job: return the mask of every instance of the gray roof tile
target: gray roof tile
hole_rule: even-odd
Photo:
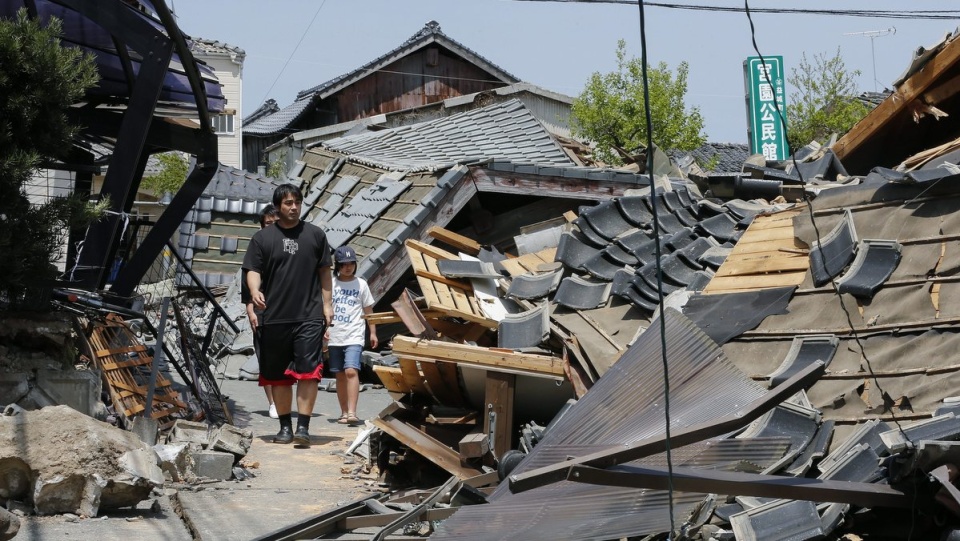
[[[386,169],[415,171],[433,169],[483,157],[489,159],[504,159],[531,164],[543,164],[555,166],[574,166],[573,162],[518,99],[484,107],[414,125],[342,137],[323,142],[322,147],[351,156],[353,161]],[[509,130],[521,121],[529,123],[529,127],[521,130]],[[490,123],[483,131],[474,130],[477,124]],[[544,139],[548,144],[541,144]]]

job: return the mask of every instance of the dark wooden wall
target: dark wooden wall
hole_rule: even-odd
[[[338,118],[337,123],[412,108],[463,95],[501,87],[507,85],[491,75],[437,45],[432,45],[399,60],[343,89],[326,101],[333,102],[322,109],[336,109]]]

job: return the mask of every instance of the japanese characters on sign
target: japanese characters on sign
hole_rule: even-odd
[[[790,153],[786,139],[785,122],[778,111],[786,113],[786,100],[784,86],[783,60],[781,56],[764,56],[761,62],[761,57],[748,57],[744,64],[747,107],[749,120],[748,130],[751,152],[762,154],[767,160],[785,160]]]

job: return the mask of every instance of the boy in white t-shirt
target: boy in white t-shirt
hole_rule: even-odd
[[[343,424],[353,425],[360,422],[356,414],[359,391],[359,375],[361,355],[365,341],[365,332],[363,315],[372,313],[374,301],[367,282],[356,276],[357,262],[355,250],[348,246],[342,246],[336,249],[334,256],[334,278],[332,292],[334,309],[333,324],[327,331],[329,350],[329,370],[336,376],[336,389],[341,412],[341,416],[337,422]],[[369,322],[366,326],[369,330],[371,348],[376,348],[378,344],[375,323]]]

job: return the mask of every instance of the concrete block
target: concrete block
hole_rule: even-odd
[[[233,471],[234,455],[229,453],[205,450],[191,453],[191,458],[193,465],[192,469],[194,474],[198,477],[202,477],[220,480],[227,480],[232,477]]]
[[[155,419],[139,416],[134,418],[131,429],[130,430],[139,437],[141,441],[152,447],[158,443],[159,431],[159,422]]]
[[[46,407],[58,405],[57,401],[47,393],[38,387],[34,386],[17,404],[25,410],[39,410]]]
[[[199,444],[205,448],[209,446],[210,442],[210,432],[209,427],[205,423],[188,421],[181,419],[175,422],[168,435],[166,443],[195,443]]]
[[[164,480],[157,453],[151,448],[139,448],[126,451],[118,460],[119,465],[126,474],[135,481],[141,479],[145,480],[153,484],[158,486],[163,484]]]
[[[4,406],[8,404],[15,404],[29,393],[29,375],[25,372],[12,372],[0,374],[0,406]]]
[[[37,514],[46,515],[69,513],[89,517],[96,517],[99,510],[102,488],[107,484],[107,480],[98,475],[70,474],[72,475],[55,475],[48,478],[40,477],[35,481],[33,500]]]
[[[211,448],[216,451],[220,451],[232,453],[236,458],[240,458],[244,456],[248,453],[252,443],[253,433],[251,429],[241,429],[228,424],[224,424],[213,432],[210,439],[211,443]]]
[[[177,443],[173,444],[167,444],[155,445],[153,448],[156,452],[159,458],[161,468],[164,473],[169,475],[171,480],[175,482],[180,482],[185,481],[190,473],[190,452],[186,443]]]
[[[36,384],[59,404],[66,405],[80,412],[92,417],[96,416],[101,393],[101,379],[99,373],[83,370],[38,370]]]

